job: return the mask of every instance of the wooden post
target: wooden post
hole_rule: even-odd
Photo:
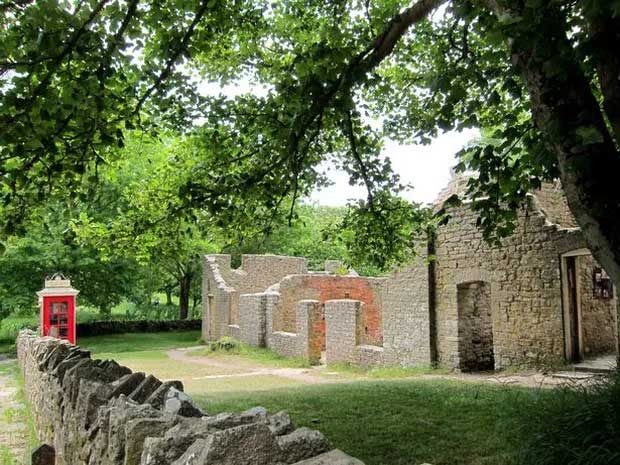
[[[44,444],[33,450],[31,458],[31,465],[55,465],[55,452],[54,448],[46,444]]]

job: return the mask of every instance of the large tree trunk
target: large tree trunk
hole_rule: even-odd
[[[616,283],[620,283],[620,156],[608,130],[602,112],[585,75],[580,67],[571,43],[568,39],[566,18],[554,2],[549,2],[538,24],[532,24],[531,28],[517,27],[507,29],[513,63],[520,70],[529,92],[535,124],[545,136],[547,145],[557,158],[564,190],[570,207],[594,256],[607,271]],[[499,5],[498,1],[488,0],[488,4],[498,16],[521,14]],[[511,8],[518,2],[501,2]]]
[[[190,295],[191,276],[192,275],[188,273],[183,275],[179,281],[179,319],[187,319],[188,315]]]

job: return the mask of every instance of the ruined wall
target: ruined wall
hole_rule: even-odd
[[[431,361],[431,324],[429,300],[429,267],[427,260],[426,250],[420,249],[412,263],[401,270],[396,271],[386,279],[382,291],[383,313],[383,360],[385,364],[406,366],[413,365],[429,365]]]
[[[334,463],[342,465],[364,465],[340,451],[331,449],[327,440],[320,432],[305,428],[295,429],[285,411],[269,416],[264,408],[256,407],[240,414],[223,413],[210,416],[201,411],[182,390],[182,385],[177,381],[164,382],[143,373],[134,373],[113,361],[92,360],[87,352],[58,339],[37,337],[32,331],[22,331],[17,340],[18,359],[24,374],[26,395],[31,405],[39,441],[54,446],[56,453],[56,465],[278,465],[284,464],[315,465]]]
[[[357,348],[358,344],[356,333],[357,320],[359,319],[364,303],[356,300],[344,299],[332,300],[325,303],[326,333],[327,340],[326,353],[326,357],[327,363],[335,363],[339,362],[357,364],[358,360]]]
[[[289,275],[278,284],[277,291],[280,295],[279,303],[273,314],[273,331],[296,332],[297,325],[296,318],[296,311],[298,302],[304,300],[316,300],[323,303],[329,300],[344,299],[358,300],[365,303],[364,310],[356,330],[360,343],[381,346],[383,342],[381,289],[386,279],[381,278],[363,278],[359,277],[317,274]]]
[[[219,266],[220,274],[227,284],[236,290],[241,294],[262,292],[272,285],[278,282],[286,275],[307,273],[307,259],[300,257],[296,257],[273,255],[242,255],[240,268],[234,269],[231,268],[231,255],[211,255]]]
[[[556,224],[565,228],[576,228],[577,224],[575,219],[568,206],[560,181],[551,183],[543,183],[540,189],[533,193],[540,208],[551,223]]]
[[[231,269],[231,255],[208,255],[203,258],[203,281],[202,285],[203,299],[203,340],[214,340],[226,335],[241,337],[240,330],[239,295],[261,292],[290,274],[307,272],[307,260],[303,258],[271,255],[243,255],[240,269]]]
[[[285,356],[304,357],[316,362],[327,347],[328,331],[325,315],[325,303],[332,300],[352,300],[364,303],[356,310],[355,325],[351,337],[355,342],[355,360],[366,365],[381,363],[406,366],[431,363],[429,304],[429,277],[426,251],[422,249],[414,262],[386,278],[364,278],[351,271],[346,275],[305,272],[305,260],[292,257],[256,256],[244,256],[243,270],[231,270],[229,255],[206,256],[204,260],[203,303],[203,334],[206,339],[215,339],[226,334],[237,336],[248,344],[268,347]],[[262,285],[270,282],[287,266],[304,270],[285,276],[275,284],[256,290]],[[247,277],[265,268],[267,262],[271,273],[261,281]],[[341,271],[343,267],[339,262],[327,261],[325,269]]]
[[[264,293],[246,294],[240,296],[240,338],[251,345],[266,346],[284,356],[303,357],[317,363],[323,350],[331,353],[327,345],[331,344],[332,360],[343,361],[334,352],[341,343],[349,347],[354,356],[345,359],[350,362],[371,365],[380,363],[405,366],[430,364],[429,275],[425,250],[421,251],[413,263],[386,278],[366,278],[315,273],[288,276]],[[325,309],[326,303],[335,300],[358,301],[362,303],[357,309],[351,332],[341,342],[333,338],[342,333],[343,328],[330,332]]]
[[[229,334],[229,326],[231,315],[231,307],[237,298],[237,291],[226,282],[220,270],[220,264],[222,259],[218,260],[212,256],[203,256],[202,306],[202,339],[206,341],[218,339],[224,335]]]
[[[591,255],[577,256],[577,264],[579,276],[580,296],[581,324],[585,356],[611,353],[615,352],[614,317],[614,303],[612,298],[595,297],[593,290],[593,276],[594,268],[601,268]]]
[[[481,232],[476,226],[476,215],[465,205],[448,209],[452,217],[448,225],[442,227],[437,231],[435,272],[436,287],[437,348],[440,364],[451,367],[460,367],[459,346],[459,329],[457,286],[461,284],[476,281],[482,282],[490,288],[495,367],[499,368],[522,362],[540,363],[549,360],[562,360],[564,353],[560,267],[560,254],[586,246],[578,230],[564,229],[552,224],[536,207],[532,198],[529,205],[518,213],[518,224],[514,234],[503,240],[501,247],[492,247],[483,240]]]

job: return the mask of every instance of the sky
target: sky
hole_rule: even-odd
[[[390,158],[394,172],[400,175],[402,184],[411,184],[413,189],[402,194],[404,198],[421,203],[431,203],[442,189],[446,186],[451,176],[451,169],[456,163],[455,154],[468,142],[479,135],[478,130],[468,130],[461,132],[447,132],[437,137],[428,145],[400,145],[393,141],[387,141],[382,155]],[[322,205],[335,206],[344,206],[349,199],[361,199],[366,197],[366,190],[360,186],[350,186],[348,182],[348,175],[342,171],[335,170],[327,168],[328,176],[334,184],[319,191],[315,191],[310,200]]]
[[[428,145],[400,145],[396,142],[389,140],[385,142],[383,155],[390,158],[394,172],[400,175],[402,184],[411,184],[414,188],[401,194],[403,198],[420,203],[432,203],[439,193],[447,184],[451,176],[451,169],[456,163],[455,154],[467,143],[479,135],[479,130],[466,130],[462,132],[451,131],[440,135]],[[345,206],[350,199],[365,199],[367,194],[364,186],[349,186],[349,178],[345,172],[323,164],[321,171],[325,171],[333,184],[320,190],[315,191],[307,200],[321,205],[332,206]],[[223,94],[229,97],[250,93],[257,95],[265,95],[267,90],[259,85],[250,83],[248,79],[241,79],[238,84],[223,86],[210,82],[199,83],[199,88],[204,95],[216,95]]]

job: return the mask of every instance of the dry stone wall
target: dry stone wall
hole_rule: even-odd
[[[295,429],[288,415],[284,411],[269,416],[264,408],[257,407],[239,414],[226,413],[210,416],[199,409],[183,391],[182,383],[175,381],[163,382],[152,376],[133,372],[113,361],[92,360],[88,352],[58,339],[37,336],[34,332],[27,330],[20,333],[17,344],[19,362],[24,374],[26,395],[31,405],[39,441],[53,446],[56,452],[56,465],[279,465],[289,464],[318,465],[324,464],[364,465],[359,461],[331,448],[327,440],[320,432],[305,428]]]

